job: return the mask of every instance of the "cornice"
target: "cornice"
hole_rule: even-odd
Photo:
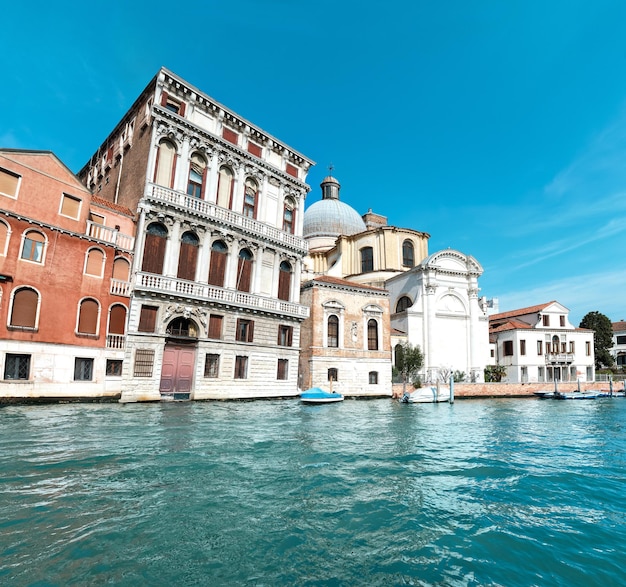
[[[198,139],[202,138],[213,142],[216,148],[228,151],[232,151],[240,158],[245,160],[249,163],[265,169],[269,173],[278,176],[281,180],[305,190],[305,194],[311,191],[311,187],[304,182],[271,165],[265,161],[251,154],[230,142],[201,128],[193,123],[155,104],[153,107],[153,125],[159,121],[168,121],[186,129],[189,134],[196,134]]]

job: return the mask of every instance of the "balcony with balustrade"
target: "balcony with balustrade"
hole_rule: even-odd
[[[87,221],[86,234],[87,236],[109,244],[113,245],[118,249],[128,252],[132,252],[134,247],[134,238],[133,236],[120,233],[119,230],[102,225],[89,220]]]
[[[257,238],[261,240],[269,240],[302,255],[306,255],[308,248],[307,242],[303,238],[281,230],[267,224],[219,206],[213,203],[190,196],[184,193],[153,184],[148,184],[146,190],[146,198],[149,202],[174,207],[189,214],[199,216],[206,220],[233,230],[247,234],[252,238]]]
[[[545,361],[547,365],[560,364],[570,364],[574,362],[574,353],[565,353],[561,352],[559,353],[546,353],[545,357]]]
[[[110,349],[114,349],[123,350],[126,344],[126,336],[117,334],[107,334],[106,339],[106,348]]]
[[[150,273],[137,273],[135,288],[145,291],[161,295],[165,294],[178,296],[182,298],[227,305],[302,319],[306,319],[309,315],[309,308],[302,305],[274,298],[270,298],[250,293],[227,289],[203,283],[194,282]]]

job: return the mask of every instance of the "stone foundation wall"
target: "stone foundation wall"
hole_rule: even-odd
[[[525,384],[519,383],[454,383],[454,399],[481,398],[510,397],[533,397],[534,391],[554,391],[554,383],[529,383]],[[609,391],[609,382],[590,382],[580,384],[581,391],[594,390]],[[558,390],[562,392],[572,392],[578,390],[578,385],[575,383],[559,383]],[[393,384],[393,397],[402,397],[402,384]],[[624,382],[614,382],[613,387],[613,391],[622,391],[624,388]]]

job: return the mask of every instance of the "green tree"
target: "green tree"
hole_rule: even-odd
[[[501,382],[502,378],[507,375],[507,371],[506,367],[499,365],[487,365],[484,370],[484,374],[485,382]]]
[[[424,356],[419,346],[418,345],[414,346],[407,342],[405,342],[397,350],[395,357],[396,363],[396,367],[402,378],[403,386],[403,395],[406,391],[406,386],[407,382],[415,377],[418,371],[422,368],[424,360]]]
[[[612,324],[609,318],[605,315],[597,311],[592,311],[585,315],[579,325],[582,328],[589,329],[594,331],[594,345],[595,365],[596,369],[600,369],[604,367],[613,367],[614,361],[609,351],[613,345],[613,339]]]

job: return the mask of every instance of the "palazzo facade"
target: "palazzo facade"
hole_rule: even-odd
[[[313,162],[167,70],[162,68],[78,175],[99,196],[137,211],[137,242],[123,371],[124,387],[121,401],[147,401],[165,399],[215,399],[296,396],[301,323],[310,313],[299,301],[301,262],[308,249],[302,234],[304,200],[307,192],[306,175]]]

